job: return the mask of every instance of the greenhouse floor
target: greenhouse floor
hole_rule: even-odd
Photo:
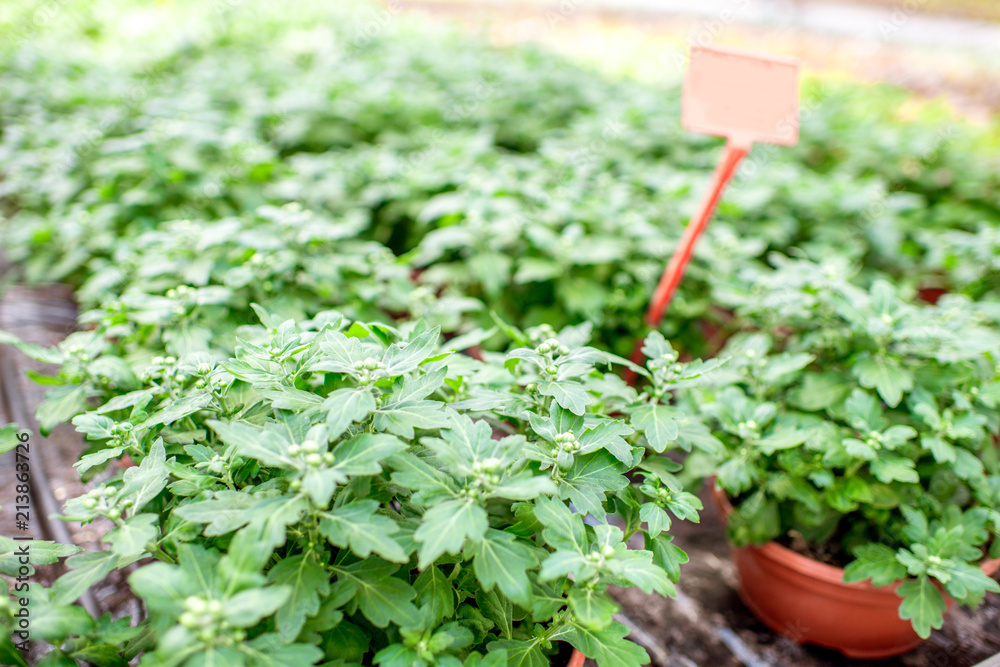
[[[790,639],[773,633],[753,617],[736,594],[737,580],[728,552],[723,523],[706,493],[701,493],[705,509],[699,524],[676,521],[671,530],[677,544],[690,554],[691,562],[683,567],[676,600],[645,594],[636,589],[619,589],[613,592],[623,606],[622,621],[633,628],[632,639],[645,646],[656,667],[765,667],[826,667],[851,665],[925,667],[973,667],[1000,651],[1000,595],[988,594],[988,601],[974,613],[962,608],[950,612],[943,629],[934,633],[921,647],[895,659],[862,662],[849,660],[832,651],[798,645]],[[54,344],[72,329],[76,314],[68,291],[59,287],[31,290],[14,287],[0,301],[0,327],[38,344]],[[37,443],[33,460],[44,464],[56,503],[86,490],[70,463],[76,460],[82,447],[79,435],[65,424]],[[34,409],[46,390],[25,376],[27,370],[45,371],[44,366],[6,349],[0,351],[0,369],[6,369],[0,389],[0,419],[14,421],[18,409]],[[93,589],[91,602],[99,613],[136,617],[143,613],[138,601],[130,594],[122,572],[117,572]],[[65,523],[73,542],[86,549],[99,549],[98,538],[110,526],[97,523],[85,527]],[[35,538],[55,539],[53,522],[46,521],[37,510],[30,526]],[[10,485],[0,487],[0,505],[13,505],[14,490]],[[50,582],[58,573],[52,565],[39,568],[37,581]],[[12,388],[8,383],[12,376],[19,380]]]
[[[862,19],[866,28],[849,36],[813,23],[796,23],[789,14],[770,9],[782,20],[754,21],[752,7],[744,2],[721,3],[725,10],[714,14],[704,7],[693,7],[681,13],[651,9],[648,3],[641,10],[627,6],[595,9],[584,2],[544,3],[532,2],[498,3],[487,0],[423,0],[406,4],[407,10],[434,18],[458,21],[466,28],[499,45],[538,42],[578,60],[590,62],[616,75],[625,71],[649,80],[668,81],[680,79],[688,43],[713,44],[769,51],[798,57],[811,73],[874,83],[888,83],[908,89],[927,99],[942,99],[960,115],[987,124],[1000,108],[1000,45],[993,37],[1000,29],[996,24],[956,20],[952,30],[958,38],[970,30],[983,39],[959,40],[959,45],[942,45],[923,30],[909,34],[923,11],[893,15],[888,8]],[[827,3],[836,15],[838,7],[845,15],[840,23],[858,20],[855,6]]]

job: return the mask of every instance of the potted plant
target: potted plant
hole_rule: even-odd
[[[261,310],[266,326],[246,329],[233,358],[218,363],[202,352],[137,368],[108,349],[81,363],[125,368],[141,382],[72,420],[92,443],[77,465],[88,480],[100,472],[103,483],[65,505],[65,519],[88,523],[101,518],[114,524],[96,553],[44,542],[29,543],[33,565],[65,558],[69,571],[49,588],[33,585],[28,593],[34,620],[31,637],[54,645],[44,664],[121,664],[143,653],[141,665],[455,665],[546,664],[559,647],[568,645],[602,665],[642,665],[648,657],[613,617],[619,607],[606,591],[611,583],[671,595],[685,556],[664,532],[673,514],[696,519],[700,503],[677,487],[666,462],[641,463],[643,435],[608,410],[627,403],[640,412],[645,400],[603,367],[613,358],[583,344],[589,329],[509,331],[525,346],[477,360],[454,351],[494,332],[478,332],[442,345],[437,331],[418,321],[400,328],[351,322],[332,312],[302,323],[277,321]],[[127,619],[91,618],[72,602],[112,570],[128,568],[131,590],[142,600],[149,616],[132,628]],[[0,564],[8,575],[18,567],[13,546],[4,544]],[[4,633],[0,651],[13,664],[25,664]],[[126,454],[138,464],[123,471],[108,464]],[[626,542],[640,533],[648,549],[630,549]],[[0,612],[11,630],[13,604]],[[612,510],[624,518],[624,526],[608,522]],[[37,356],[58,352],[20,345]],[[79,336],[101,337],[100,329]]]
[[[947,294],[936,307],[910,304],[887,282],[876,281],[868,292],[852,286],[833,273],[809,262],[791,262],[734,300],[739,314],[765,324],[767,330],[734,335],[722,354],[730,359],[720,375],[719,387],[691,389],[680,401],[710,417],[714,433],[725,446],[714,462],[716,496],[726,518],[745,603],[771,628],[801,641],[834,648],[852,657],[875,659],[911,649],[940,625],[951,602],[976,606],[988,591],[1000,591],[990,574],[997,568],[1000,496],[1000,453],[995,435],[1000,425],[1000,392],[997,332],[967,299]]]

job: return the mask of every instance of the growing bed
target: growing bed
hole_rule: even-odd
[[[655,481],[664,462],[623,477],[629,455],[679,446],[697,452],[682,479],[697,493],[715,438],[690,415],[670,415],[681,436],[651,418],[686,381],[658,375],[665,359],[689,370],[691,380],[718,364],[686,362],[717,353],[752,328],[781,333],[819,316],[799,305],[816,289],[879,293],[881,279],[907,307],[946,294],[946,306],[970,317],[968,332],[994,332],[1000,323],[1000,170],[985,148],[996,145],[990,132],[955,122],[944,123],[935,107],[903,124],[893,116],[904,92],[809,81],[804,91],[813,112],[802,123],[802,144],[757,164],[757,173],[737,182],[719,209],[659,336],[647,337],[641,314],[719,150],[717,142],[680,132],[677,90],[606,80],[553,56],[527,48],[498,53],[456,35],[396,20],[370,35],[338,12],[311,6],[295,17],[278,16],[261,4],[247,10],[73,4],[42,32],[15,13],[5,28],[20,37],[3,46],[0,84],[12,92],[0,105],[5,274],[0,329],[40,345],[53,345],[76,326],[69,343],[50,349],[2,338],[37,359],[57,364],[45,402],[38,385],[13,384],[25,360],[4,346],[3,419],[31,428],[23,410],[36,408],[41,431],[53,434],[35,447],[65,511],[87,525],[70,522],[71,540],[89,551],[113,551],[122,558],[109,570],[68,562],[78,578],[55,589],[61,603],[47,605],[47,636],[64,648],[39,664],[124,664],[145,649],[147,665],[174,664],[168,647],[153,640],[181,615],[156,595],[150,555],[165,578],[185,544],[202,542],[224,552],[230,546],[226,533],[202,532],[194,510],[173,510],[202,492],[216,493],[183,467],[212,471],[223,441],[239,438],[210,420],[207,392],[219,397],[258,391],[275,411],[305,414],[345,382],[297,373],[272,387],[256,354],[292,364],[294,354],[278,344],[303,335],[304,350],[317,331],[349,346],[364,338],[368,355],[326,367],[373,389],[385,365],[425,345],[428,352],[410,365],[399,361],[399,393],[437,370],[430,347],[452,355],[460,376],[434,395],[492,423],[495,437],[524,430],[533,443],[545,430],[509,406],[522,399],[564,427],[571,412],[602,426],[632,419],[629,443],[580,452],[580,441],[554,439],[570,455],[533,460],[572,477],[577,456],[607,457],[626,484]],[[737,598],[724,527],[703,492],[702,523],[674,520],[670,532],[691,559],[682,569],[675,600],[631,588],[614,589],[633,637],[658,665],[831,665],[852,663],[776,636],[751,617]],[[339,606],[317,616],[319,601],[256,624],[244,619],[259,655],[250,664],[340,663],[331,638]],[[891,665],[974,665],[1000,648],[998,596],[974,612],[955,610],[941,633]],[[584,389],[576,365],[618,365],[644,337],[653,362],[637,396],[610,372]],[[133,426],[166,439],[171,456],[179,457],[168,493],[161,484],[151,494],[126,486],[156,464],[152,448],[127,438]],[[107,490],[131,492],[153,511],[128,539]],[[152,607],[152,630],[96,629],[70,603],[138,621]],[[267,454],[245,455],[238,468],[215,471],[232,491],[269,467]],[[656,567],[631,583],[666,593],[677,558],[664,543]],[[443,425],[425,414],[388,426],[367,425],[413,442]],[[565,497],[602,519],[602,502],[627,518],[631,509],[614,503],[614,479],[590,503],[586,494]],[[401,507],[422,492],[417,485],[365,521],[415,522]],[[534,573],[528,539],[543,532],[514,525],[513,552]],[[517,596],[521,581],[477,573],[487,593]],[[405,486],[371,463],[361,484]],[[420,572],[451,546],[432,552],[426,531],[419,541]],[[41,559],[35,581],[50,586],[64,570]],[[601,637],[601,664],[612,665],[620,638]],[[879,380],[865,385],[892,406],[894,389]],[[592,647],[573,624],[559,637]],[[66,542],[55,527],[33,525],[45,538]],[[65,284],[67,288],[33,291],[13,284]],[[263,474],[272,490],[294,473]],[[315,542],[288,556],[307,564]],[[801,358],[774,376],[797,372],[813,359]],[[289,521],[289,545],[308,538]],[[329,536],[341,560],[348,538]],[[391,560],[399,546],[383,543],[377,553]],[[367,558],[373,549],[350,542],[356,558]],[[681,519],[695,503],[668,506]],[[98,648],[83,649],[74,638],[86,634]],[[84,483],[70,465],[83,456]],[[452,579],[462,570],[443,555]]]

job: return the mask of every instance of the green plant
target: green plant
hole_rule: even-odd
[[[1000,587],[978,567],[983,558],[1000,555],[1000,496],[1000,454],[995,437],[1000,425],[1000,370],[997,329],[964,297],[946,295],[936,307],[910,304],[888,283],[876,282],[869,293],[851,286],[841,274],[807,262],[796,262],[763,277],[761,289],[745,293],[736,312],[764,326],[765,331],[735,335],[722,353],[731,358],[720,378],[735,385],[713,390],[693,390],[687,398],[691,407],[703,404],[725,449],[715,469],[717,483],[732,500],[735,510],[729,520],[729,538],[738,546],[778,540],[846,567],[845,581],[871,580],[876,585],[902,583],[900,612],[923,638],[942,623],[946,594],[963,605],[979,605],[987,591],[1000,591]]]
[[[102,484],[65,505],[65,519],[86,523],[104,518],[114,526],[102,537],[106,550],[72,555],[76,547],[31,542],[36,565],[65,556],[69,571],[49,588],[31,587],[32,614],[60,622],[38,625],[34,635],[55,645],[50,664],[74,664],[86,660],[118,665],[142,653],[142,665],[266,665],[339,664],[419,665],[544,664],[556,642],[568,642],[603,665],[642,664],[645,651],[623,639],[626,629],[611,618],[618,606],[606,591],[611,583],[671,595],[685,556],[666,533],[673,516],[696,521],[700,503],[673,478],[679,466],[661,458],[642,459],[645,444],[661,452],[674,440],[703,442],[712,436],[656,400],[670,388],[690,383],[717,364],[676,364],[676,353],[656,334],[647,341],[653,388],[640,396],[613,373],[597,370],[617,359],[584,344],[590,328],[505,330],[524,346],[477,361],[454,350],[493,332],[479,332],[440,346],[438,331],[417,320],[399,328],[348,321],[332,311],[297,325],[259,310],[266,326],[247,329],[232,358],[218,363],[202,351],[133,370],[122,357],[101,356],[138,380],[72,421],[92,444],[76,466],[87,479],[101,472]],[[149,612],[139,627],[90,618],[72,602],[109,572],[139,564],[128,582]],[[36,357],[61,353],[14,342]],[[627,540],[641,533],[647,549],[629,549]],[[74,353],[63,375],[75,373],[83,353]],[[17,567],[12,547],[2,554],[4,568]],[[120,472],[108,462],[126,457],[134,464]],[[608,415],[630,412],[632,424]],[[609,512],[618,512],[622,524],[609,523]]]

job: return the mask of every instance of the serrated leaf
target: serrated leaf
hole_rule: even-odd
[[[416,602],[420,607],[421,613],[427,615],[431,627],[437,626],[444,619],[454,616],[456,591],[452,584],[440,569],[432,565],[419,575],[413,584],[417,593]]]
[[[237,422],[227,423],[210,419],[207,423],[210,428],[217,433],[222,442],[234,448],[237,454],[245,458],[253,458],[270,467],[286,468],[292,466],[292,461],[287,455],[279,440],[270,431],[257,429],[247,424]]]
[[[859,546],[855,551],[856,559],[845,567],[844,582],[855,582],[870,579],[875,586],[885,586],[907,577],[905,566],[897,560],[895,551],[887,546],[876,543],[869,543]]]
[[[351,423],[363,421],[377,408],[375,399],[371,392],[363,388],[343,388],[330,393],[321,406],[321,410],[327,413],[326,423],[329,439],[337,438],[346,430]]]
[[[631,466],[633,460],[631,448],[625,440],[623,436],[631,434],[633,430],[621,420],[603,422],[583,432],[578,438],[581,447],[580,454],[587,454],[602,448],[609,452],[624,464]]]
[[[872,474],[880,481],[884,483],[889,483],[893,481],[898,481],[910,483],[915,483],[919,482],[919,476],[914,468],[915,463],[911,460],[899,457],[884,457],[871,461],[869,464]]]
[[[436,349],[438,339],[440,335],[440,326],[423,333],[406,343],[395,343],[388,348],[384,354],[382,361],[385,365],[385,372],[391,376],[403,375],[416,369]]]
[[[227,599],[224,606],[225,620],[235,627],[243,628],[255,626],[262,618],[271,616],[290,599],[292,591],[288,586],[271,586],[264,588],[257,588],[242,591]]]
[[[177,400],[168,402],[165,407],[155,412],[135,427],[139,429],[147,429],[160,424],[170,425],[189,415],[193,414],[206,407],[212,402],[212,395],[206,392],[185,396]]]
[[[637,645],[624,639],[629,633],[628,627],[616,622],[604,629],[595,631],[575,623],[571,631],[561,636],[584,655],[597,661],[598,667],[631,667],[647,664],[650,660],[645,650]]]
[[[568,604],[574,615],[576,622],[592,630],[599,630],[609,626],[612,622],[613,614],[617,612],[619,608],[613,599],[606,594],[590,588],[573,587],[570,591],[568,597]]]
[[[911,373],[903,368],[897,358],[883,355],[873,357],[870,353],[864,352],[852,366],[852,371],[864,388],[875,388],[888,406],[897,407],[902,399],[903,393],[913,388],[913,377]]]
[[[251,494],[228,490],[216,492],[214,499],[190,503],[182,505],[173,510],[173,514],[185,520],[203,524],[207,524],[204,530],[204,535],[211,537],[223,535],[238,529],[245,525],[249,520],[245,515],[245,510],[254,505],[256,501]]]
[[[444,553],[458,554],[467,539],[478,540],[485,534],[488,524],[486,511],[470,499],[454,499],[445,501],[426,511],[414,536],[420,547],[418,551],[420,568],[424,569]]]
[[[678,436],[679,430],[677,422],[674,416],[674,410],[668,406],[645,404],[631,410],[631,424],[635,429],[643,432],[651,448],[658,453],[662,453]]]
[[[165,463],[165,451],[162,439],[157,439],[153,444],[148,455],[142,461],[139,466],[134,466],[127,469],[123,476],[124,484],[119,493],[119,497],[132,499],[134,503],[130,509],[134,514],[139,512],[144,506],[164,489],[168,481],[168,474]]]
[[[13,577],[19,576],[19,565],[29,564],[34,565],[43,565],[55,563],[58,559],[80,553],[80,547],[56,542],[36,540],[26,541],[19,541],[0,535],[0,573]],[[21,563],[25,550],[27,554],[27,563]],[[34,574],[34,569],[30,568],[29,576]]]
[[[331,588],[331,597],[356,597],[361,610],[367,619],[377,627],[384,628],[393,623],[405,627],[419,627],[422,622],[421,613],[411,601],[416,597],[416,592],[409,584],[393,576],[400,566],[372,557],[347,566],[337,566],[333,568],[338,577]]]
[[[608,453],[599,451],[585,456],[577,456],[572,469],[564,474],[558,485],[560,497],[568,499],[579,509],[599,519],[603,519],[606,513],[602,505],[607,493],[612,493],[628,485],[628,479],[622,474],[627,468]]]
[[[896,590],[896,594],[904,599],[900,607],[900,618],[910,620],[914,629],[920,637],[925,639],[930,636],[931,629],[941,628],[943,621],[943,615],[946,610],[946,605],[944,596],[928,577],[924,575],[917,578],[904,581]]]
[[[645,548],[653,553],[653,563],[665,570],[670,580],[674,583],[678,583],[680,572],[680,566],[689,561],[689,557],[683,550],[672,543],[673,536],[662,534],[653,536],[645,534]]]
[[[375,413],[374,422],[375,429],[388,432],[410,440],[414,439],[414,429],[423,429],[427,430],[447,427],[449,423],[447,414],[441,410],[443,403],[427,400],[411,400],[384,406]]]
[[[306,618],[317,613],[320,607],[320,598],[328,595],[330,590],[329,576],[323,567],[318,564],[311,554],[300,554],[282,559],[268,572],[267,581],[272,584],[286,587],[290,592],[288,599],[277,611],[274,622],[283,641],[292,641],[297,637],[305,622]]]
[[[553,401],[563,408],[577,415],[583,415],[587,406],[593,402],[594,398],[586,391],[586,387],[581,383],[569,380],[537,382],[537,391],[542,395],[552,397]]]
[[[366,558],[373,552],[391,562],[404,563],[408,561],[408,557],[404,550],[391,537],[398,529],[397,524],[388,517],[378,514],[379,504],[374,500],[359,500],[321,513],[320,532],[335,546],[344,548],[349,547],[359,557]]]
[[[512,534],[490,528],[482,539],[472,545],[471,550],[474,558],[473,565],[477,577],[487,591],[492,590],[495,585],[510,599],[524,608],[531,608],[531,584],[527,572],[538,565],[538,559],[530,548],[516,539]]]
[[[331,469],[344,476],[367,475],[376,475],[382,471],[381,462],[392,455],[405,449],[406,445],[397,438],[386,434],[363,433],[336,446],[332,451],[335,459]]]
[[[102,540],[112,545],[112,551],[119,556],[125,558],[131,558],[138,557],[147,551],[147,545],[155,542],[158,535],[159,518],[154,514],[139,514],[131,517],[122,525],[109,532]]]

